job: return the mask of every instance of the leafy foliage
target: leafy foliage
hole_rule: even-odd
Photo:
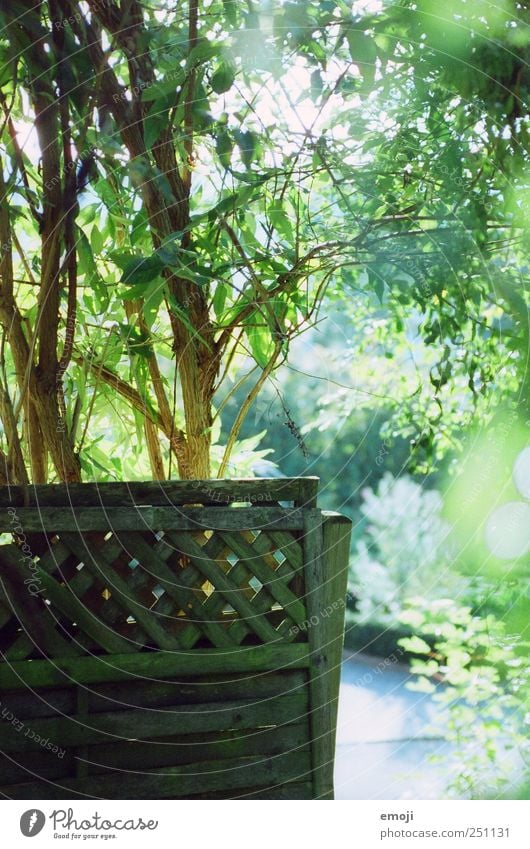
[[[530,701],[530,675],[527,660],[528,644],[508,633],[502,622],[494,617],[474,615],[470,608],[448,598],[429,602],[421,598],[411,599],[400,618],[403,623],[426,637],[429,643],[417,636],[399,640],[400,644],[409,652],[419,655],[410,668],[416,680],[409,687],[423,693],[434,693],[434,698],[444,709],[440,717],[445,736],[453,744],[451,758],[454,762],[452,789],[459,796],[474,797],[513,791],[525,774],[528,779],[529,751],[528,726],[528,705]],[[444,684],[443,688],[436,687],[432,679]]]
[[[383,347],[389,358],[405,338],[422,338],[427,354],[418,391],[396,400],[399,428],[418,443],[417,469],[427,469],[475,415],[486,415],[491,391],[513,399],[527,416],[528,299],[526,294],[525,225],[527,118],[524,108],[527,11],[514,3],[464,2],[433,16],[430,2],[389,4],[376,13],[340,1],[249,4],[238,0],[226,2],[144,5],[49,0],[30,9],[17,2],[2,10],[0,41],[2,197],[7,209],[2,225],[3,329],[10,338],[5,354],[6,377],[16,384],[8,398],[17,414],[31,401],[46,432],[28,449],[24,437],[17,463],[8,456],[10,473],[20,478],[22,460],[31,466],[30,476],[78,478],[108,420],[116,420],[115,455],[124,443],[120,422],[135,423],[138,454],[156,476],[209,474],[216,397],[222,405],[224,381],[251,355],[257,368],[241,414],[228,435],[218,473],[225,473],[244,418],[268,377],[287,360],[293,339],[316,322],[324,297],[343,300],[360,353]],[[362,325],[375,327],[377,336],[357,332]],[[24,361],[31,363],[29,380],[24,381]]]
[[[360,622],[374,621],[386,626],[396,626],[408,598],[419,595],[424,598],[435,598],[447,591],[457,593],[464,588],[450,568],[452,557],[451,547],[448,539],[450,527],[441,517],[442,500],[438,492],[426,489],[405,474],[396,480],[388,471],[381,479],[375,492],[368,488],[364,489],[361,512],[367,521],[363,536],[359,539],[352,563],[352,575],[350,590],[357,600],[357,618]]]

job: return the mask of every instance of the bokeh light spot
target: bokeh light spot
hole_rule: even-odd
[[[485,529],[486,545],[493,555],[502,559],[514,559],[522,556],[530,550],[530,505],[517,501],[513,501],[504,504],[492,512],[487,519]]]

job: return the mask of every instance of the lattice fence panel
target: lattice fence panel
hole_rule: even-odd
[[[0,593],[0,648],[6,658],[12,660],[85,653],[126,653],[155,649],[175,651],[201,647],[231,648],[243,644],[263,644],[294,641],[307,615],[301,591],[303,560],[302,542],[297,532],[258,530],[172,530],[166,531],[96,531],[88,533],[61,531],[48,536],[48,550],[33,559],[32,565],[22,559],[16,545],[0,546],[0,562],[9,565]],[[38,591],[31,595],[28,589],[30,578]]]

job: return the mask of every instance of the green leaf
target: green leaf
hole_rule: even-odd
[[[163,110],[160,114],[148,115],[144,121],[144,141],[147,149],[151,149],[155,144],[164,128],[167,127],[168,122],[167,113],[166,115],[167,110]]]
[[[210,282],[211,278],[210,277],[191,267],[181,264],[176,264],[174,266],[176,275],[200,286],[207,286]]]
[[[94,253],[99,254],[103,250],[104,244],[104,238],[101,232],[95,223],[92,228],[90,238],[90,242],[92,249]]]
[[[128,350],[130,356],[136,355],[147,359],[153,355],[152,346],[149,335],[128,324],[122,324],[118,326],[120,335]]]
[[[312,72],[311,77],[311,97],[314,102],[319,98],[322,93],[324,85],[321,73],[319,69],[317,69]]]
[[[220,94],[227,92],[233,85],[235,78],[235,69],[228,61],[222,61],[217,67],[210,80],[212,88],[215,93]]]
[[[428,678],[424,677],[420,677],[416,680],[408,681],[406,684],[406,688],[411,691],[421,693],[430,694],[436,691],[436,687]]]
[[[223,5],[225,17],[228,23],[233,26],[236,26],[237,22],[237,4],[236,0],[223,0]]]
[[[215,314],[217,319],[220,319],[224,309],[229,289],[228,288],[227,284],[222,281],[218,281],[215,290],[212,303]]]
[[[184,308],[180,306],[172,293],[168,291],[167,296],[170,307],[172,311],[179,319],[191,334],[193,338],[195,338],[210,351],[210,347],[206,341],[191,323],[188,315]]]
[[[257,197],[254,187],[251,185],[249,186],[244,186],[236,192],[232,192],[228,196],[224,198],[207,212],[200,216],[193,216],[193,222],[195,223],[203,217],[207,216],[212,224],[216,218],[227,213],[235,213],[238,208],[246,206],[249,202]]]
[[[222,166],[227,170],[230,166],[234,143],[232,138],[226,130],[219,130],[216,137],[216,151]]]
[[[262,317],[255,313],[246,321],[246,333],[252,354],[256,362],[261,368],[265,368],[269,362],[274,350],[274,345],[269,328],[263,324],[256,324],[256,322],[262,321]]]
[[[275,198],[269,205],[267,212],[270,220],[275,229],[286,239],[291,243],[293,239],[293,230],[291,222],[283,207],[282,202],[280,198]]]
[[[154,281],[148,288],[149,290],[145,296],[142,309],[145,321],[148,328],[151,329],[158,315],[160,307],[164,297],[165,289],[165,281]]]
[[[207,39],[202,39],[191,51],[188,57],[187,62],[188,68],[193,68],[218,55],[221,50],[221,45]]]
[[[165,266],[160,257],[155,254],[147,257],[145,256],[134,257],[128,260],[123,268],[123,272],[121,282],[129,285],[136,284],[145,284],[150,282],[160,275]]]
[[[144,207],[138,212],[134,218],[131,226],[130,235],[131,244],[135,245],[142,241],[142,240],[147,235],[149,239],[148,226],[148,215]]]
[[[377,47],[373,36],[359,29],[348,27],[346,34],[351,58],[353,62],[357,65],[366,85],[372,85],[375,77],[375,64],[377,56]]]
[[[399,639],[399,643],[407,652],[418,654],[430,654],[432,650],[428,643],[422,639],[416,636]]]
[[[241,160],[248,169],[256,157],[257,149],[257,136],[251,131],[242,132],[238,130],[233,132],[240,151]]]
[[[142,102],[151,101],[157,101],[175,95],[175,101],[177,88],[181,86],[185,80],[186,76],[184,69],[179,70],[170,72],[162,79],[145,88],[141,94],[141,98]]]
[[[93,254],[91,246],[87,237],[81,228],[76,227],[76,244],[78,256],[79,273],[85,275],[86,282],[92,287],[95,297],[97,314],[104,312],[108,308],[109,302],[109,294],[106,286],[99,273]]]

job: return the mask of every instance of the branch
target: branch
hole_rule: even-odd
[[[195,92],[196,78],[196,72],[194,67],[190,67],[187,84],[187,90],[184,105],[184,129],[185,135],[184,142],[184,146],[187,156],[187,161],[184,173],[183,179],[185,191],[188,196],[191,188],[191,170],[194,162],[193,153],[193,105]],[[189,19],[188,26],[189,48],[189,55],[195,47],[197,43],[198,31],[198,0],[189,0]]]
[[[218,479],[224,476],[228,462],[243,423],[254,401],[264,384],[275,367],[279,354],[281,353],[282,347],[280,343],[276,343],[275,349],[267,365],[243,402],[228,436],[227,442],[218,473]]]
[[[160,415],[148,407],[139,392],[123,380],[114,372],[103,364],[94,362],[80,355],[76,355],[71,359],[79,365],[86,366],[125,399],[130,405],[136,409],[154,425],[163,432],[170,442],[171,447],[177,457],[185,449],[185,436],[182,430],[171,428],[171,422],[165,422]]]

